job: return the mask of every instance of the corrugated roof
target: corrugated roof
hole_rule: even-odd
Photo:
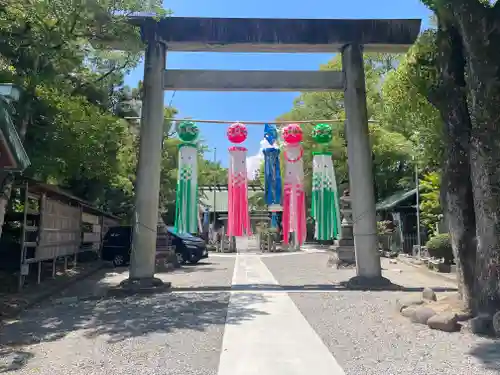
[[[417,190],[416,188],[415,188],[411,190],[407,190],[399,191],[381,201],[376,204],[376,210],[388,210],[393,208],[402,202],[416,194]]]
[[[7,152],[11,155],[15,165],[6,165],[3,167],[7,170],[20,172],[26,169],[30,165],[30,161],[20,139],[15,126],[13,123],[9,107],[10,105],[3,97],[0,101],[0,138],[5,142],[5,146],[9,149],[2,151]]]
[[[228,211],[228,194],[227,185],[218,185],[215,190],[215,211],[219,213],[226,212]],[[208,207],[211,212],[213,212],[214,200],[214,190],[212,186],[199,186],[200,203],[206,207]],[[258,193],[263,193],[264,191],[263,187],[254,185],[250,185],[248,189],[248,196],[249,198]]]
[[[46,193],[50,196],[52,196],[59,199],[63,198],[74,203],[78,203],[82,206],[84,210],[107,217],[112,219],[119,220],[120,218],[108,212],[102,210],[93,206],[92,203],[86,201],[66,191],[55,185],[47,184],[25,176],[19,176],[16,180],[16,187],[22,187],[27,181],[28,185],[28,190],[33,193]]]

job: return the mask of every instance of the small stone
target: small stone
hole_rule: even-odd
[[[390,259],[389,262],[391,264],[397,264],[398,263],[396,259]]]
[[[493,316],[492,321],[493,331],[494,329],[495,334],[497,337],[500,336],[500,312],[496,312]]]
[[[461,327],[458,323],[458,318],[455,313],[447,312],[437,314],[433,316],[428,319],[427,324],[431,329],[440,330],[446,332],[456,332],[460,331]]]
[[[422,293],[423,300],[424,299],[432,301],[437,301],[437,295],[431,288],[425,287]]]
[[[77,303],[79,299],[75,296],[70,296],[72,297],[64,297],[54,300],[54,303],[57,304],[68,304]]]
[[[401,299],[396,300],[397,307],[400,312],[404,309],[411,306],[416,306],[421,305],[425,302],[424,301],[420,296],[412,296]]]
[[[484,335],[490,335],[494,332],[493,326],[492,317],[486,314],[482,314],[473,318],[469,321],[470,327],[470,331],[475,334]]]
[[[467,311],[457,311],[456,314],[458,322],[462,322],[467,321],[473,318],[473,314],[471,312]]]
[[[417,308],[416,306],[408,306],[410,307],[403,308],[401,311],[401,315],[407,318],[413,319],[414,316]]]
[[[423,306],[419,306],[421,307],[416,308],[415,312],[411,318],[410,318],[413,323],[422,324],[427,324],[428,320],[437,313],[432,309],[428,307]]]

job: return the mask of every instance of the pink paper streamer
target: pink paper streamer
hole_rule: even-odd
[[[287,144],[285,147],[285,167],[284,186],[282,224],[283,234],[283,244],[289,244],[289,233],[295,233],[297,242],[300,246],[305,242],[307,230],[306,227],[306,219],[305,196],[303,181],[304,177],[302,155],[303,157],[303,147],[299,144]]]
[[[297,241],[301,246],[305,242],[306,236],[306,223],[305,200],[305,193],[301,184],[285,184],[284,187],[283,210],[282,224],[283,228],[283,241],[285,244],[289,244],[289,233],[296,233]]]
[[[247,181],[246,158],[247,149],[243,147],[234,146],[229,148],[230,159],[228,175],[228,220],[227,237],[233,236],[238,237],[251,235],[251,230],[248,203]]]

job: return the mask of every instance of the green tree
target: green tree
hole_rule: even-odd
[[[137,0],[97,0],[89,2],[70,2],[62,0],[30,0],[21,2],[4,2],[0,11],[0,79],[4,82],[12,82],[23,87],[24,93],[17,107],[16,125],[34,162],[27,174],[42,178],[50,182],[64,182],[70,185],[73,180],[87,179],[86,191],[91,195],[91,185],[95,191],[99,183],[120,186],[124,191],[130,188],[127,178],[129,163],[133,162],[131,154],[126,153],[132,141],[124,130],[127,126],[118,118],[113,116],[117,100],[115,88],[121,85],[125,72],[136,65],[140,58],[139,49],[128,53],[109,52],[104,46],[114,42],[126,42],[130,45],[140,46],[139,31],[126,20],[132,12],[144,10],[144,2]],[[0,178],[0,236],[6,208],[11,193],[12,181],[5,172]],[[153,11],[160,11],[161,2],[153,1],[151,6]],[[42,162],[42,155],[48,158]]]
[[[388,130],[399,133],[407,139],[411,139],[423,146],[423,151],[419,156],[420,165],[432,169],[441,167],[444,141],[442,120],[438,111],[419,91],[414,82],[425,78],[419,76],[413,67],[414,61],[413,53],[409,53],[401,59],[397,69],[390,71],[382,84],[381,93],[383,100],[383,107],[374,114],[375,119],[380,121],[383,127]],[[419,49],[422,45],[433,44],[432,32],[428,32],[420,37],[413,50]]]
[[[435,231],[436,225],[440,220],[442,214],[442,210],[440,202],[440,193],[441,177],[439,172],[435,171],[424,175],[420,181],[420,187],[422,192],[420,196],[421,197],[420,210],[420,217],[422,222],[431,233]]]
[[[444,128],[445,149],[442,180],[443,198],[450,227],[451,240],[458,264],[460,293],[466,305],[475,313],[492,314],[500,309],[499,268],[500,250],[499,221],[500,197],[498,190],[500,175],[498,168],[500,157],[496,149],[499,142],[497,128],[499,113],[498,103],[500,94],[498,67],[500,63],[500,52],[497,47],[500,37],[500,3],[480,0],[424,0],[425,4],[434,12],[437,20],[437,31],[427,31],[409,54],[410,68],[415,71],[415,85],[422,94],[439,112]],[[431,42],[423,44],[425,36]]]
[[[412,168],[413,147],[412,142],[406,137],[395,129],[388,127],[382,122],[369,124],[373,150],[375,188],[377,198],[381,199],[400,189],[412,186]],[[332,150],[338,185],[345,185],[348,180],[347,153],[344,124],[345,116],[343,98],[343,92],[330,92],[328,93],[303,93],[295,101],[292,110],[279,118],[279,120],[292,121],[300,121],[327,119],[339,119],[339,122],[332,124],[333,134],[332,140],[328,147]],[[365,59],[365,68],[367,91],[367,103],[369,116],[374,119],[378,119],[385,103],[383,96],[380,91],[380,86],[397,66],[401,57],[382,54],[366,54]],[[304,160],[305,182],[306,189],[311,189],[312,159],[311,151],[320,148],[312,140],[311,135],[313,124],[303,124],[304,138]],[[342,68],[340,58],[336,57],[320,69],[340,70]]]

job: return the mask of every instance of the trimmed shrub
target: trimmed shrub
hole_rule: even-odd
[[[450,235],[447,233],[443,233],[441,234],[437,234],[430,238],[426,245],[430,256],[439,259],[444,259],[445,264],[452,264],[454,261],[454,257],[452,249]]]

